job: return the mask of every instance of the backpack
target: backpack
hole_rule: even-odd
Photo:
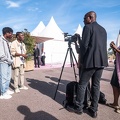
[[[104,93],[100,91],[99,101],[98,102],[102,104],[106,104],[107,100],[106,101],[105,94]]]
[[[76,105],[77,93],[77,88],[79,84],[78,82],[74,81],[71,82],[66,85],[66,98],[63,102],[64,107],[67,108],[67,106],[75,106]],[[92,99],[90,92],[90,88],[87,88],[86,90],[84,102],[83,104],[85,105],[89,102],[87,101],[91,101],[89,100]],[[107,99],[106,101],[105,97],[105,94],[104,93],[100,91],[99,102],[99,103],[104,104],[106,104]]]
[[[67,108],[67,106],[74,106],[76,102],[77,90],[78,82],[74,81],[73,81],[69,83],[68,83],[66,87],[66,98],[63,102],[64,107]]]
[[[68,83],[66,87],[66,98],[63,102],[64,107],[67,108],[67,106],[71,106],[72,107],[76,106],[76,104],[77,100],[76,102],[77,96],[77,90],[79,83],[75,81],[71,81],[73,82]],[[88,87],[85,92],[85,93],[84,103],[83,103],[87,108],[88,105],[89,100],[90,102],[91,95]]]

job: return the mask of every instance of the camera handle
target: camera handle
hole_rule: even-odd
[[[77,65],[77,60],[75,56],[71,47],[71,43],[68,43],[68,47],[65,58],[63,64],[62,68],[59,79],[58,80],[58,84],[55,92],[54,99],[55,100],[57,92],[59,85],[62,75],[64,67],[68,53],[69,51],[70,53],[70,59],[71,67],[73,67],[73,69],[76,82],[77,80],[77,76],[75,70],[75,66],[74,61],[75,59],[75,61]],[[73,59],[73,58],[74,58],[74,59]]]

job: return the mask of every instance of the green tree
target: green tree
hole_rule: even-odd
[[[24,32],[24,43],[25,43],[28,56],[29,57],[25,60],[29,60],[33,59],[33,54],[34,50],[32,49],[34,49],[35,41],[33,37],[31,36],[30,35],[30,34],[27,29],[24,29],[23,34]]]

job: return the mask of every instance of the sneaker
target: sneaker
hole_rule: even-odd
[[[12,94],[15,92],[8,89],[7,92],[7,94],[11,95]]]
[[[120,108],[116,108],[115,111],[116,112],[120,114]]]
[[[15,93],[19,93],[20,92],[19,88],[16,88],[15,91]]]
[[[0,99],[10,99],[12,96],[6,93],[4,93],[4,94],[0,96]]]
[[[3,99],[3,95],[0,95],[0,99]]]
[[[24,86],[23,86],[18,89],[28,90],[28,87]]]

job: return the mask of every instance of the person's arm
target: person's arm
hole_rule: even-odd
[[[27,58],[27,55],[25,54],[15,53],[15,56],[21,56],[25,58]]]
[[[4,56],[5,58],[5,50],[3,41],[1,37],[0,38],[0,47],[1,45],[0,50],[0,58],[1,60]]]
[[[120,55],[120,51],[117,47],[113,41],[112,43],[111,41],[110,46],[113,50],[113,51],[115,55],[117,51]]]
[[[6,49],[5,44],[1,37],[0,38],[0,61],[8,61],[8,59],[5,52],[6,52]]]
[[[90,28],[87,26],[85,26],[83,30],[82,41],[82,46],[84,47],[84,51],[81,52],[85,52],[82,54],[85,54],[88,48],[88,46],[90,38]]]
[[[80,48],[78,44],[77,45],[77,41],[75,41],[75,48],[77,53],[79,54],[80,52]]]
[[[85,55],[88,48],[90,37],[90,28],[87,26],[86,25],[83,29],[82,38],[80,47],[81,55],[81,64],[82,64],[84,60],[83,60]]]
[[[16,44],[15,43],[11,43],[11,49],[10,47],[11,53],[13,56],[13,57],[17,57],[22,56],[22,57],[27,58],[27,55],[25,54],[17,53],[16,46]]]
[[[38,57],[40,57],[40,51],[38,47]]]

